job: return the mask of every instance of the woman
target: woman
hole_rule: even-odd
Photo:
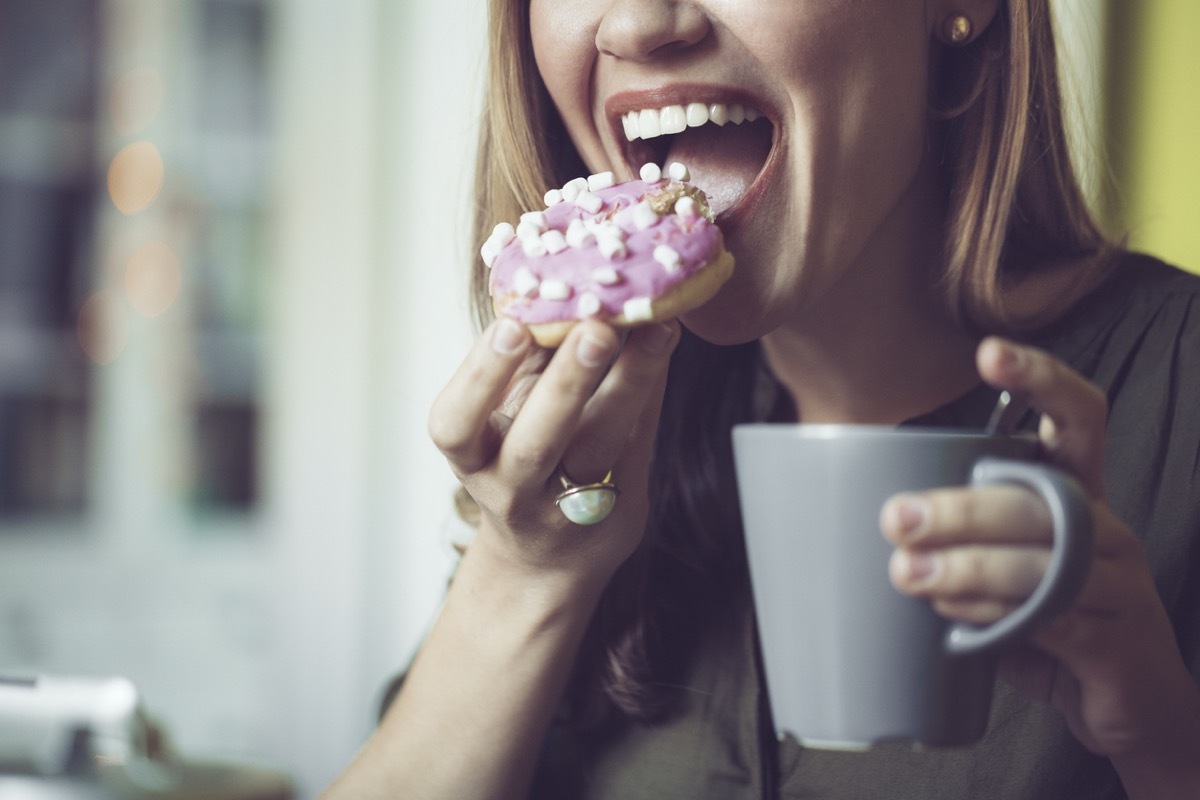
[[[1060,115],[1050,17],[1045,0],[762,0],[494,0],[491,15],[492,67],[479,164],[477,237],[539,202],[545,189],[605,168],[629,178],[642,161],[683,160],[713,200],[738,269],[716,298],[681,321],[636,330],[623,342],[605,324],[583,322],[552,355],[534,347],[527,330],[507,319],[491,323],[433,407],[430,430],[476,507],[478,529],[457,570],[442,613],[370,743],[329,792],[329,797],[997,797],[1195,797],[1200,790],[1200,580],[1194,567],[1200,518],[1195,490],[1200,428],[1194,404],[1200,367],[1196,279],[1109,245],[1088,216],[1068,163]],[[1001,388],[1026,392],[1040,415],[1039,434],[1046,458],[1075,475],[1090,494],[1096,525],[1095,564],[1074,606],[1006,660],[989,733],[977,747],[938,753],[883,746],[862,754],[815,752],[774,738],[758,686],[753,625],[730,458],[729,426],[745,419],[979,426]],[[1045,510],[1024,491],[992,487],[893,498],[881,512],[882,534],[896,544],[891,580],[950,618],[994,621],[1029,593],[1044,569],[1049,526]],[[672,137],[623,136],[622,115],[693,103],[749,106],[762,118],[738,127],[709,124]],[[574,527],[555,508],[560,468],[583,483],[611,475],[622,491],[611,516],[591,528]],[[476,300],[486,309],[484,270],[476,267]]]

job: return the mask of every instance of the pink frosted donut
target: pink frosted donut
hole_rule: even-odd
[[[490,292],[495,312],[526,324],[541,347],[557,347],[576,322],[592,317],[619,327],[631,327],[674,317],[709,300],[733,271],[733,257],[724,247],[722,234],[713,221],[703,192],[687,182],[686,169],[675,163],[668,178],[651,164],[641,170],[643,179],[614,184],[611,172],[577,179],[546,194],[546,209],[523,214],[518,224],[500,223],[480,251],[490,270]]]

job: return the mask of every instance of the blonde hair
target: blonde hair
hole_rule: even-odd
[[[943,48],[931,93],[931,115],[939,121],[944,152],[942,171],[948,198],[943,286],[950,311],[966,328],[1013,332],[1046,321],[1046,309],[1029,312],[1012,289],[1039,270],[1070,273],[1074,296],[1103,278],[1112,248],[1087,206],[1072,166],[1064,124],[1049,0],[1006,0],[987,29],[966,48]],[[515,219],[524,211],[538,206],[545,190],[585,171],[543,86],[533,59],[527,0],[491,0],[489,12],[489,66],[477,160],[473,252],[477,252],[497,221]],[[481,326],[491,318],[486,268],[475,258],[472,284],[475,315]]]
[[[949,188],[945,278],[952,309],[961,322],[983,329],[1016,330],[1035,326],[1063,308],[1023,308],[1022,299],[1007,292],[1036,272],[1070,272],[1074,296],[1098,282],[1107,271],[1113,246],[1099,228],[1085,200],[1071,162],[1063,116],[1053,24],[1048,0],[1008,0],[979,41],[961,51],[949,50],[941,67],[942,87],[955,83],[951,77],[958,68],[975,72],[972,89],[956,111],[943,114],[948,157],[944,169]],[[1036,290],[1050,289],[1048,282],[1032,280]]]

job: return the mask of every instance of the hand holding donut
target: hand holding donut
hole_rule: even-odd
[[[601,540],[600,574],[608,573],[637,547],[647,518],[648,465],[671,352],[679,336],[675,316],[709,299],[729,276],[734,265],[701,191],[688,183],[687,167],[673,163],[665,174],[655,164],[642,167],[640,180],[616,184],[610,172],[577,179],[546,193],[546,209],[524,213],[519,224],[499,223],[482,249],[498,320],[490,326],[435,404],[430,419],[431,435],[482,512],[485,540],[494,535],[516,547],[512,552],[537,567],[560,566]],[[622,347],[614,328],[633,329]],[[603,529],[601,536],[573,529],[592,526]]]
[[[1026,393],[1042,415],[1038,438],[1048,460],[1076,477],[1091,497],[1094,522],[1094,560],[1087,582],[1070,609],[1034,636],[1033,647],[1008,655],[1002,669],[1009,682],[1060,710],[1075,736],[1091,751],[1112,759],[1133,797],[1136,785],[1151,793],[1160,776],[1198,770],[1196,755],[1200,750],[1200,693],[1183,662],[1137,537],[1107,506],[1102,475],[1107,406],[1103,392],[1049,354],[992,337],[981,344],[977,359],[980,376],[995,387]],[[942,615],[975,623],[993,622],[1020,603],[1037,585],[1048,561],[1051,526],[1046,508],[1027,491],[1007,486],[982,489],[947,489],[893,498],[880,515],[885,535],[898,546],[891,565],[892,581],[901,591],[929,598]]]
[[[503,317],[489,327],[435,402],[429,424],[432,438],[482,512],[481,528],[472,546],[499,547],[504,558],[531,572],[578,570],[593,572],[604,580],[637,546],[646,523],[649,460],[671,352],[678,339],[678,325],[672,321],[635,329],[622,347],[613,327],[591,320],[575,326],[551,357],[535,347],[527,327]],[[602,482],[611,471],[611,481],[620,486],[621,495],[607,519],[585,528],[567,519],[555,503],[562,492],[561,471],[582,484]],[[544,363],[534,377],[512,383],[524,365]],[[505,398],[511,389],[521,396]]]

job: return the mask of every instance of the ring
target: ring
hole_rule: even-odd
[[[599,482],[583,485],[576,484],[559,465],[558,476],[565,490],[555,498],[555,504],[569,521],[582,526],[592,525],[601,522],[611,513],[620,490],[611,480],[612,475],[611,471]]]

